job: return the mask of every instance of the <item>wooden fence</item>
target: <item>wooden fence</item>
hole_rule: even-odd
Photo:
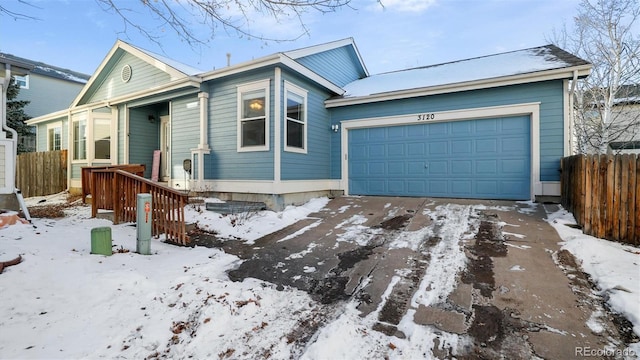
[[[23,197],[44,196],[58,193],[67,189],[67,150],[61,150],[57,151],[35,152],[21,154],[17,156],[16,167],[16,187],[21,190]]]
[[[635,245],[640,245],[640,160],[636,154],[625,154],[621,155],[579,155],[563,158],[561,162],[562,169],[561,186],[562,206],[572,212],[576,220],[586,234],[605,239],[623,242]]]
[[[158,236],[165,233],[165,240],[185,245],[189,243],[189,238],[186,232],[184,209],[188,202],[188,196],[182,192],[163,186],[137,175],[115,168],[91,171],[92,218],[97,215],[98,209],[113,210],[113,224],[125,222],[135,222],[137,215],[137,193],[151,193],[152,203],[152,236]]]

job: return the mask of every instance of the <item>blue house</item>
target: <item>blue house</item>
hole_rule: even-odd
[[[592,65],[552,45],[436,65],[370,76],[352,38],[276,54],[211,71],[201,71],[118,40],[69,109],[35,118],[28,122],[38,128],[37,150],[46,150],[46,130],[53,122],[62,126],[62,142],[69,151],[69,188],[73,191],[81,187],[81,167],[114,164],[146,164],[146,177],[151,177],[154,150],[161,150],[158,179],[173,188],[213,194],[223,199],[262,200],[275,209],[324,194],[411,196],[528,200],[543,195],[560,195],[559,161],[570,152],[570,81],[588,75]],[[186,159],[192,163],[190,174],[183,166]]]

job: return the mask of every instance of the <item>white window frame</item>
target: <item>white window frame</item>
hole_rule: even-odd
[[[63,148],[62,135],[62,122],[56,122],[47,125],[46,138],[46,147],[47,151],[55,151],[55,149],[52,149],[52,145],[50,141],[50,137],[49,135],[50,131],[57,128],[60,132],[60,148],[57,150],[62,150]]]
[[[14,82],[17,83],[20,81],[24,83],[26,85],[19,85],[21,89],[29,89],[29,76],[28,74],[26,75],[14,75]]]
[[[72,157],[71,155],[72,162],[76,162],[85,163],[89,160],[91,156],[89,148],[89,140],[91,136],[89,128],[90,124],[89,117],[86,112],[79,114],[74,114],[70,123],[70,138]],[[75,158],[76,150],[77,145],[75,140],[75,124],[84,120],[85,127],[84,140],[84,158]]]
[[[284,151],[307,154],[308,150],[308,145],[307,136],[309,123],[307,105],[308,91],[300,87],[286,81],[285,80],[284,89],[284,102],[283,106],[284,120],[284,143],[285,141]],[[303,107],[302,121],[295,119],[289,119],[287,116],[287,105],[289,93],[299,96],[303,99],[302,105]],[[288,141],[288,126],[289,120],[303,124],[303,136],[302,143],[303,147],[301,148],[293,146],[289,146]]]
[[[267,79],[258,81],[237,86],[237,152],[269,151],[270,147],[270,94],[269,90],[270,84],[270,79]],[[264,90],[265,96],[265,144],[256,146],[242,146],[242,125],[243,121],[246,121],[252,118],[244,119],[242,117],[242,94],[249,92],[257,91],[260,90]]]

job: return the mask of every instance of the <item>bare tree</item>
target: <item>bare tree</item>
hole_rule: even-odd
[[[236,33],[240,37],[244,37],[272,41],[284,41],[295,40],[308,33],[308,29],[305,24],[302,17],[306,12],[313,11],[324,13],[333,12],[349,4],[352,0],[181,0],[139,0],[143,6],[162,26],[171,30],[182,40],[192,47],[197,47],[206,43],[221,31]],[[158,27],[148,28],[140,24],[136,19],[139,14],[131,6],[130,2],[119,0],[95,0],[105,11],[117,14],[123,21],[125,34],[129,29],[134,29],[150,40],[161,46],[161,40],[162,34],[158,32]],[[254,31],[251,26],[258,20],[265,17],[279,22],[293,19],[297,20],[299,27],[299,32],[291,34],[284,38],[271,37]],[[208,34],[202,34],[196,31],[194,24],[198,24],[208,30]]]
[[[575,84],[574,111],[574,123],[573,129],[576,141],[576,151],[580,153],[606,153],[610,142],[628,142],[632,140],[640,140],[640,94],[636,85],[640,83],[640,38],[638,34],[638,18],[640,14],[640,5],[638,0],[582,0],[579,6],[578,13],[574,20],[575,30],[571,33],[564,29],[554,34],[551,41],[592,63],[593,67],[591,75]]]

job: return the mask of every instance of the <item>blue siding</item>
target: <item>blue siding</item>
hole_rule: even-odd
[[[353,81],[365,77],[364,69],[361,68],[359,60],[354,50],[351,46],[345,46],[339,48],[311,55],[297,59],[296,61],[337,85],[341,87]]]
[[[286,110],[281,111],[281,127],[282,135],[281,180],[299,180],[328,179],[330,175],[330,138],[331,134],[329,113],[324,105],[324,101],[329,98],[330,94],[311,83],[298,77],[294,77],[283,72],[283,79],[300,87],[307,90],[307,154],[284,151],[286,136],[284,132],[284,120]],[[281,99],[285,102],[284,86],[283,82]]]
[[[148,120],[148,110],[144,108],[131,108],[129,112],[129,163],[134,164],[146,164],[145,177],[150,179],[153,160],[153,151],[159,149],[159,120],[151,124]]]
[[[170,75],[136,57],[127,53],[125,53],[118,58],[106,67],[93,84],[89,91],[84,96],[80,104],[91,103],[110,99],[119,96],[159,86],[170,82]],[[129,64],[132,70],[131,80],[125,83],[121,78],[121,72],[124,65]]]
[[[335,108],[331,108],[332,123],[348,120],[428,112],[442,111],[533,102],[541,102],[540,107],[540,173],[541,181],[559,181],[560,176],[559,169],[560,160],[564,154],[564,125],[563,80],[558,80],[529,84],[517,85],[488,89],[399,100]],[[332,154],[331,177],[338,180],[341,176],[340,145],[340,135],[335,133],[332,137]]]
[[[199,110],[200,108],[197,94],[185,97],[171,101],[171,155],[172,168],[171,177],[177,179],[183,179],[186,175],[183,169],[183,160],[191,158],[191,149],[197,148],[199,141],[200,131]]]
[[[208,129],[210,154],[204,156],[204,178],[222,180],[274,180],[273,134],[274,122],[273,114],[274,106],[274,67],[257,71],[248,72],[241,75],[215,80],[209,82],[209,125]],[[270,147],[269,151],[237,152],[237,86],[266,79],[270,79],[269,94],[270,103],[269,126]]]

